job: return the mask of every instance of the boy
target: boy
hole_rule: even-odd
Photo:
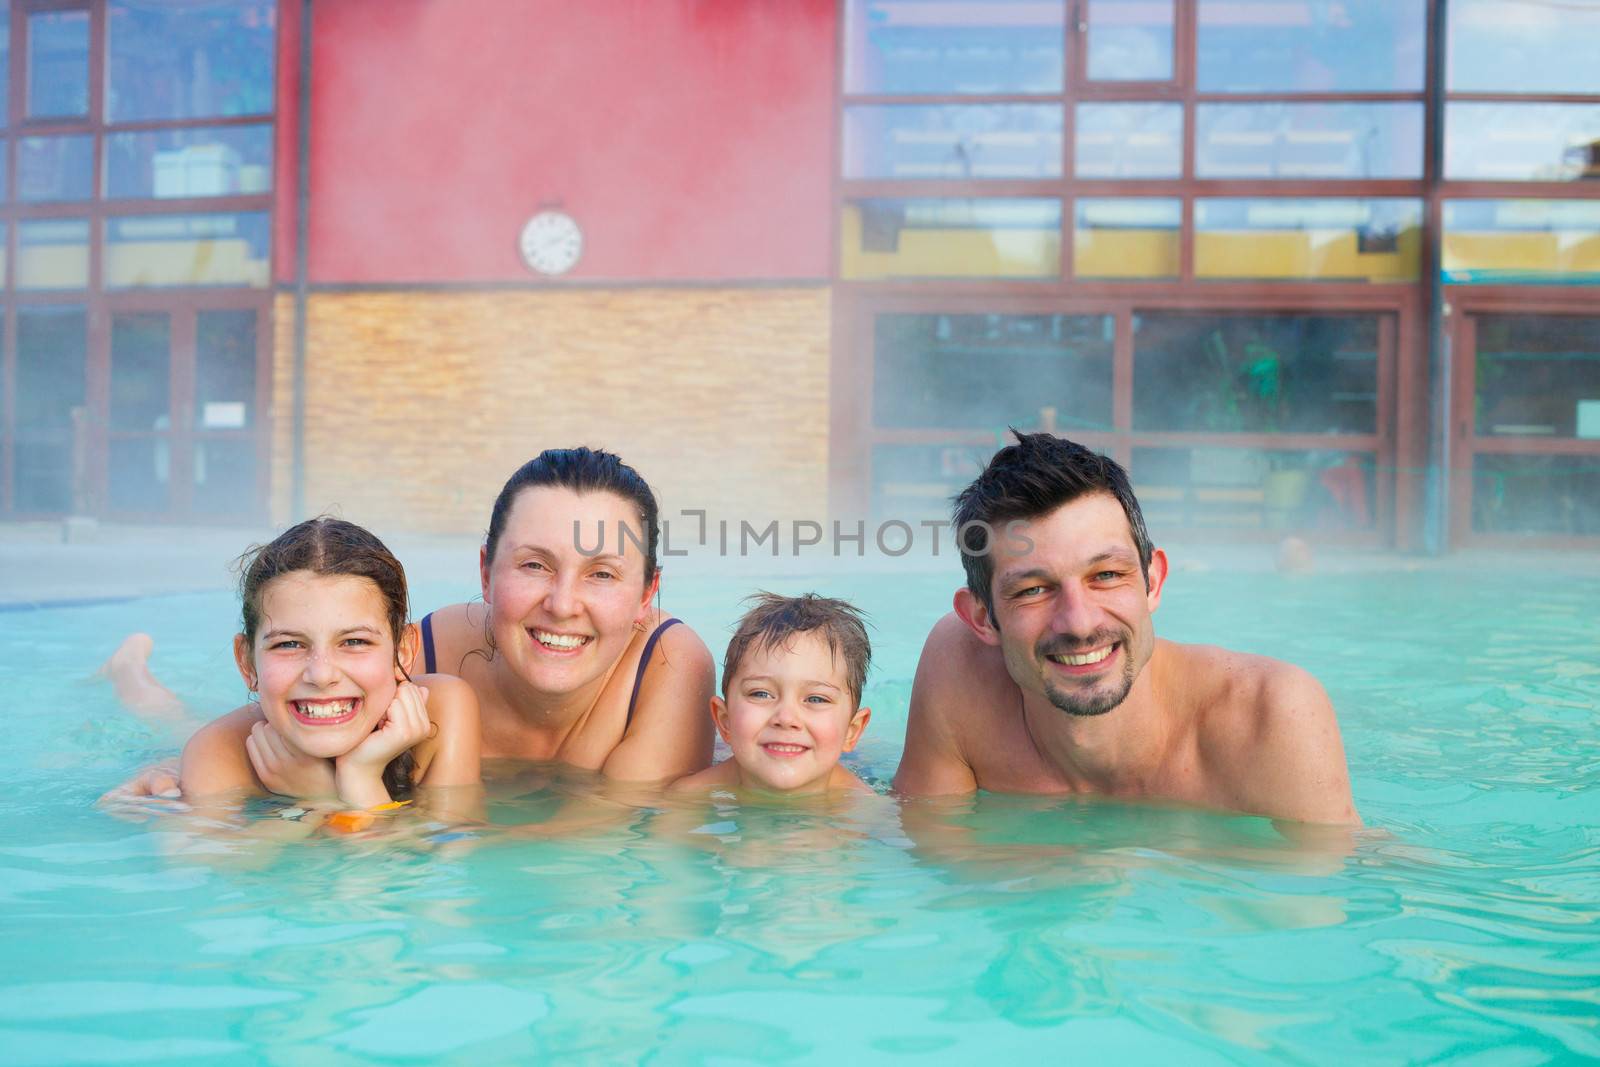
[[[870,660],[870,646],[860,611],[845,601],[808,594],[796,598],[763,593],[750,598],[754,605],[739,622],[726,653],[722,681],[724,697],[710,700],[715,727],[732,750],[732,758],[675,782],[673,790],[746,789],[792,794],[811,794],[838,790],[871,791],[857,776],[837,764],[841,753],[853,749],[870,720],[871,710],[859,704]]]

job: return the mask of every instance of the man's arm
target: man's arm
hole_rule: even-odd
[[[1330,825],[1358,826],[1362,823],[1353,803],[1346,759],[1335,712],[1323,686],[1305,670],[1285,664],[1275,664],[1262,680],[1256,697],[1254,738],[1247,751],[1239,751],[1240,787],[1244,807],[1279,820]]]
[[[962,752],[957,731],[957,712],[966,703],[964,682],[971,680],[962,669],[965,625],[953,612],[936,623],[924,646],[913,683],[903,754],[892,785],[899,792],[915,795],[971,793],[978,788],[975,775]]]

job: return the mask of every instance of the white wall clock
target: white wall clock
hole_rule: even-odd
[[[519,248],[523,259],[529,268],[539,273],[552,276],[566,273],[576,265],[582,253],[583,235],[577,223],[569,214],[554,210],[542,210],[530,218],[522,229],[519,239]]]

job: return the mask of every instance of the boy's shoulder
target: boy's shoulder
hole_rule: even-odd
[[[710,767],[675,780],[668,788],[669,793],[703,792],[726,787],[736,787],[739,783],[738,765],[734,759],[730,758]]]

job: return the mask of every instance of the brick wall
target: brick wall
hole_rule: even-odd
[[[379,532],[482,533],[495,492],[517,466],[544,448],[583,444],[608,447],[636,466],[656,490],[665,512],[700,507],[733,519],[821,517],[827,504],[829,292],[818,288],[630,289],[556,291],[319,293],[310,298],[307,385],[307,509],[332,510]],[[273,520],[288,523],[291,493],[294,304],[286,294],[276,304],[273,428]]]

